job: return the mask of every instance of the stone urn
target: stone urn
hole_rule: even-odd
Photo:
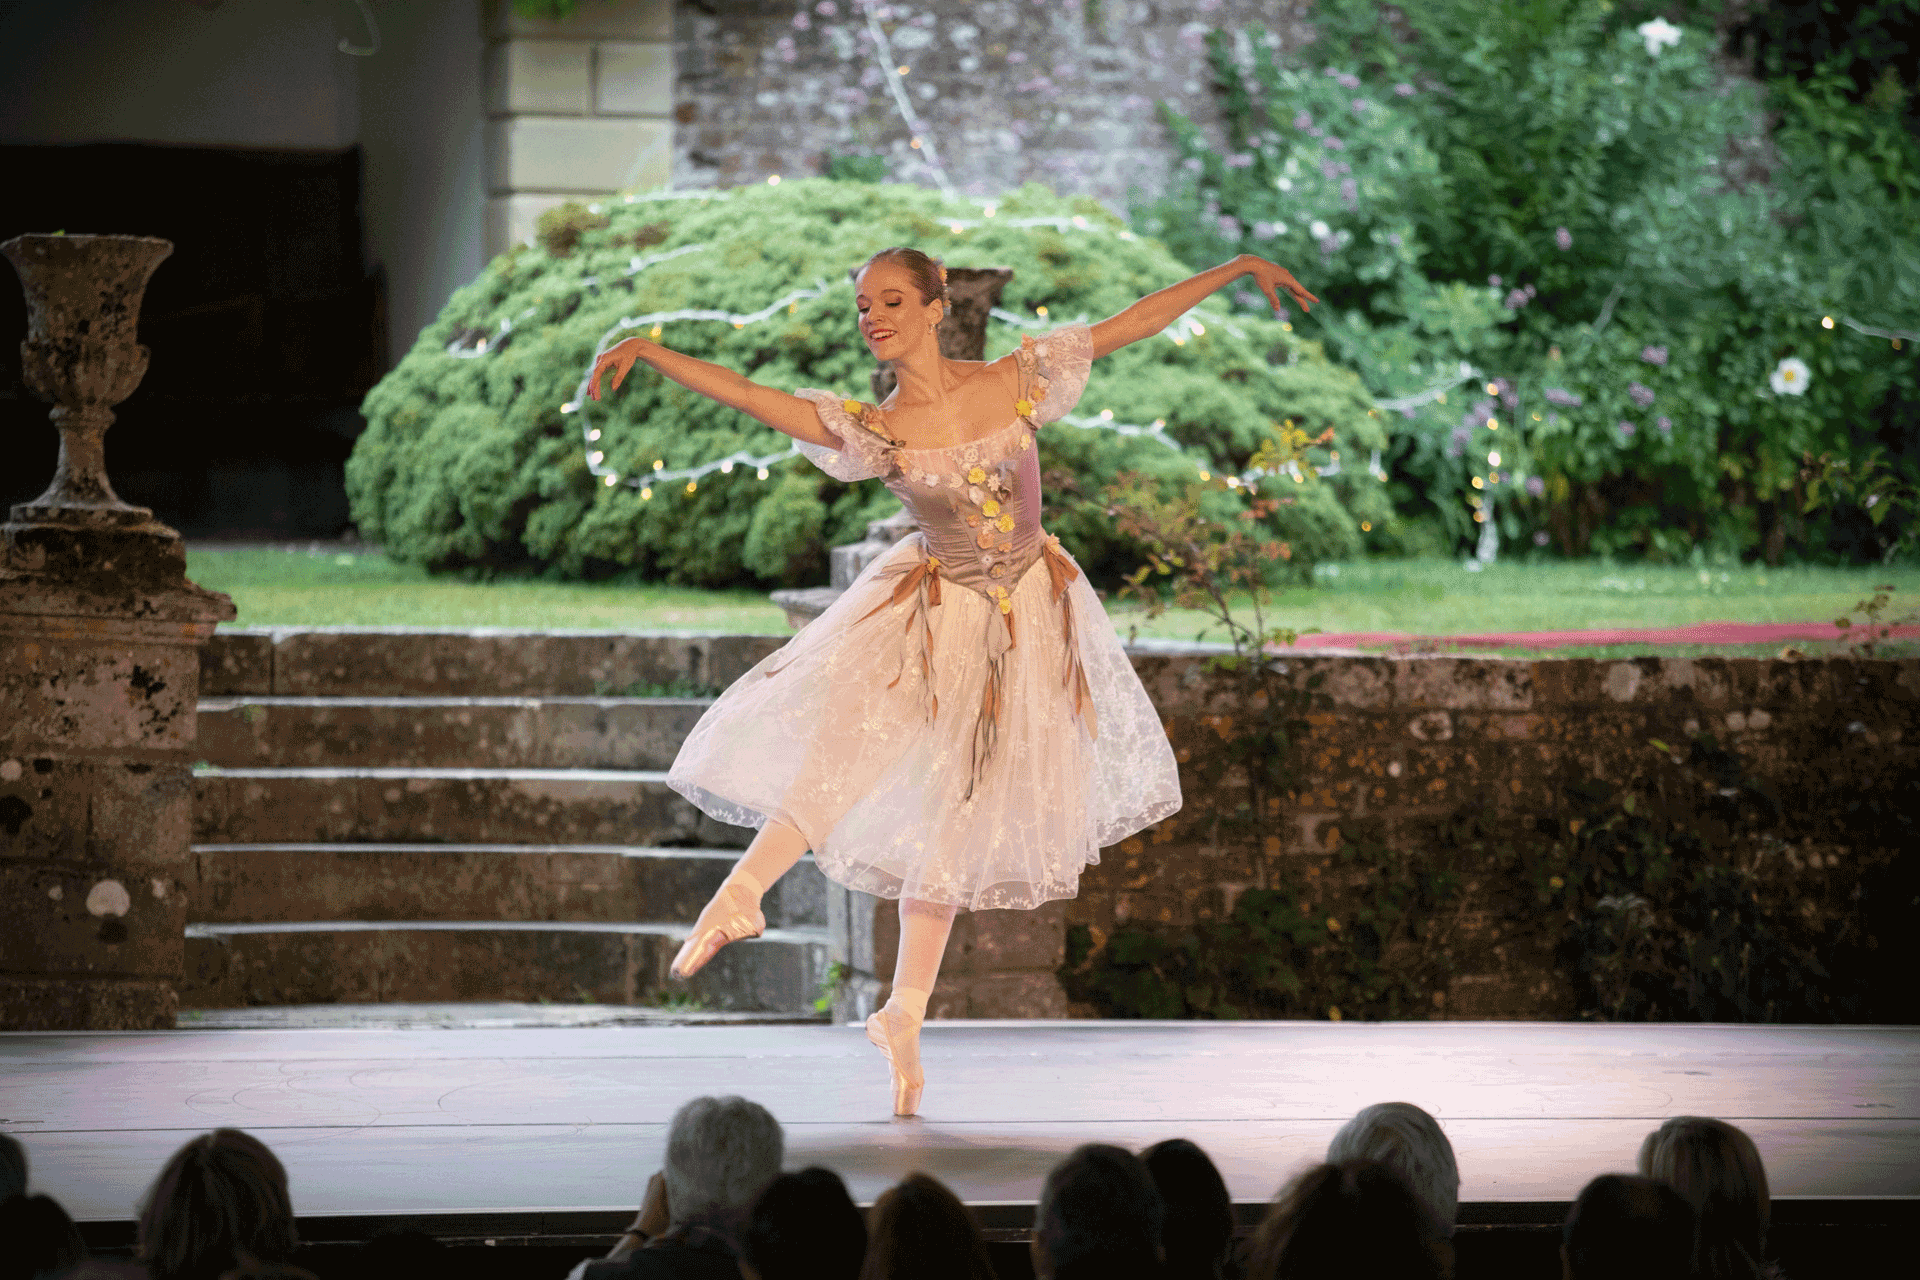
[[[192,763],[201,643],[236,612],[230,599],[186,581],[184,548],[178,533],[116,495],[105,471],[104,437],[117,405],[137,388],[149,359],[135,332],[147,279],[173,249],[165,240],[126,236],[24,235],[0,245],[22,280],[30,319],[21,359],[27,387],[54,403],[50,416],[61,437],[58,465],[47,490],[0,525],[0,1029],[113,1029],[172,1027],[183,965],[192,814]]]
[[[796,630],[824,612],[873,560],[884,554],[893,544],[916,530],[914,519],[902,509],[882,520],[870,522],[864,541],[830,548],[830,584],[825,587],[785,589],[773,592],[771,598],[785,610],[788,622]],[[985,330],[991,312],[1014,273],[1008,268],[952,268],[948,270],[949,315],[937,331],[941,353],[949,359],[981,360],[985,353]],[[895,383],[891,368],[883,363],[870,377],[876,403],[892,393]]]

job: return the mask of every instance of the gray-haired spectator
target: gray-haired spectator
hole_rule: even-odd
[[[1336,1133],[1325,1156],[1328,1164],[1341,1164],[1351,1160],[1367,1160],[1382,1164],[1399,1174],[1425,1208],[1434,1216],[1436,1226],[1446,1238],[1454,1234],[1460,1180],[1452,1146],[1434,1117],[1416,1105],[1401,1101],[1374,1104],[1360,1111]]]
[[[1565,1280],[1687,1280],[1691,1277],[1696,1215],[1673,1188],[1649,1178],[1610,1174],[1592,1179],[1578,1196],[1563,1227],[1562,1261]]]
[[[1704,1280],[1750,1280],[1779,1275],[1765,1260],[1765,1245],[1770,1219],[1770,1191],[1764,1167],[1754,1142],[1741,1129],[1716,1119],[1686,1116],[1670,1119],[1646,1137],[1639,1152],[1639,1173],[1673,1188],[1699,1215],[1694,1270]]]
[[[0,1133],[0,1203],[14,1196],[26,1194],[28,1183],[28,1162],[25,1150],[19,1142],[7,1134]]]
[[[780,1174],[785,1142],[779,1122],[763,1107],[739,1096],[695,1098],[678,1109],[670,1123],[664,1167],[650,1179],[642,1208],[630,1228],[605,1259],[580,1263],[568,1280],[738,1280],[739,1242],[754,1199]]]

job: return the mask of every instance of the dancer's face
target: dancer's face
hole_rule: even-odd
[[[874,357],[881,361],[899,360],[919,350],[923,344],[938,347],[932,327],[945,310],[939,301],[923,302],[911,273],[901,264],[884,260],[865,269],[856,280],[856,300],[860,331]]]

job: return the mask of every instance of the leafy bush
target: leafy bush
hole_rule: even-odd
[[[1400,19],[1363,0],[1321,0],[1309,66],[1282,65],[1274,37],[1259,29],[1209,38],[1226,121],[1226,148],[1217,151],[1188,120],[1168,113],[1183,154],[1170,195],[1134,218],[1192,263],[1246,248],[1289,264],[1330,304],[1303,324],[1383,398],[1403,400],[1391,457],[1402,516],[1436,518],[1458,544],[1475,539],[1488,508],[1505,537],[1552,535],[1566,552],[1638,550],[1663,559],[1700,549],[1780,554],[1790,536],[1808,553],[1877,554],[1900,530],[1877,535],[1856,511],[1798,524],[1797,472],[1807,452],[1849,456],[1874,443],[1912,464],[1920,434],[1920,380],[1897,334],[1920,309],[1920,146],[1899,124],[1897,96],[1853,103],[1830,77],[1778,84],[1770,98],[1720,65],[1711,33],[1696,28],[1656,49],[1610,5],[1587,0],[1409,0]],[[1785,113],[1773,142],[1784,162],[1765,184],[1743,185],[1722,160],[1734,143],[1755,143],[1763,105]],[[1789,356],[1807,373],[1786,395],[1770,385]]]
[[[1136,235],[1092,201],[1067,201],[1031,185],[985,210],[912,187],[811,179],[692,198],[636,197],[554,214],[542,228],[547,247],[516,247],[456,294],[398,367],[372,391],[347,476],[355,521],[395,559],[437,568],[528,569],[581,577],[630,570],[650,578],[703,585],[800,582],[823,572],[825,546],[850,540],[896,504],[877,484],[839,485],[797,458],[772,465],[764,481],[748,466],[651,491],[601,482],[589,468],[589,448],[623,478],[708,462],[743,449],[762,457],[787,447],[781,435],[639,367],[617,395],[567,411],[598,346],[625,317],[694,308],[749,315],[794,292],[820,288],[758,323],[672,320],[660,336],[668,345],[785,389],[814,385],[869,399],[873,362],[855,335],[849,268],[888,244],[915,244],[955,265],[1006,266],[1015,270],[1001,307],[1037,325],[1103,317],[1189,273],[1162,245]],[[1364,463],[1388,442],[1359,379],[1270,317],[1225,315],[1217,300],[1200,309],[1201,332],[1137,343],[1098,363],[1077,413],[1142,424],[1162,420],[1187,457],[1148,438],[1056,423],[1039,435],[1042,466],[1090,495],[1123,470],[1168,482],[1192,480],[1198,467],[1239,472],[1286,421],[1319,439],[1309,460],[1342,469],[1271,519],[1270,535],[1290,541],[1301,564],[1356,551],[1358,524],[1391,518],[1382,487]],[[1096,575],[1111,581],[1138,562],[1135,550],[1114,533],[1098,499],[1057,492],[1048,523]],[[987,331],[990,356],[1014,347],[1022,328],[996,318]]]

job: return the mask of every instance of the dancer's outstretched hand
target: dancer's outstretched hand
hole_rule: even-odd
[[[597,402],[601,397],[600,384],[602,376],[609,370],[613,371],[611,390],[617,391],[632,366],[639,358],[647,343],[645,339],[636,337],[624,340],[605,352],[597,359],[590,379],[589,396]]]
[[[1249,272],[1277,312],[1281,307],[1277,291],[1283,289],[1291,295],[1304,311],[1310,311],[1310,303],[1321,301],[1296,280],[1288,270],[1264,259],[1251,256],[1249,264]]]

